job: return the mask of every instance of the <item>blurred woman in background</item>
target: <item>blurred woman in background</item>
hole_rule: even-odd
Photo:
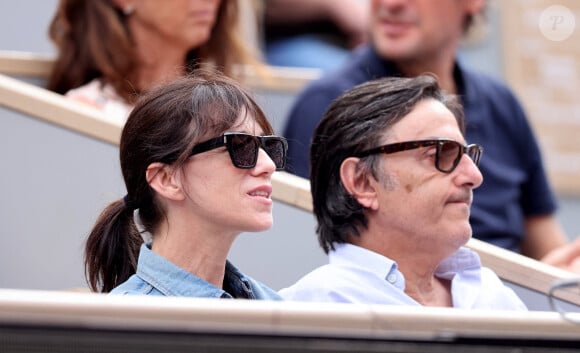
[[[168,82],[202,66],[211,65],[229,76],[233,76],[235,64],[260,66],[257,56],[245,45],[240,31],[238,1],[226,0],[95,0],[89,1],[61,0],[49,29],[49,35],[57,47],[58,55],[46,88],[99,108],[112,118],[124,122],[140,93],[160,83]]]

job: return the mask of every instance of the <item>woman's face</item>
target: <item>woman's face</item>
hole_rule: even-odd
[[[274,163],[263,149],[259,150],[256,166],[250,169],[243,169],[237,168],[233,165],[226,147],[220,147],[190,157],[186,163],[183,170],[184,189],[188,196],[187,201],[191,209],[191,213],[196,220],[196,227],[205,224],[210,231],[236,234],[247,231],[251,232],[268,230],[272,225],[272,211],[273,203],[271,199],[272,188],[271,177],[276,168]],[[227,132],[241,132],[254,135],[263,135],[263,131],[257,124],[252,116],[240,116],[239,122]],[[208,136],[209,139],[218,136]]]
[[[221,0],[136,0],[132,3],[133,11],[128,18],[133,32],[139,31],[142,35],[137,35],[138,38],[150,39],[154,36],[169,45],[181,46],[190,49],[196,48],[208,41],[216,19]]]

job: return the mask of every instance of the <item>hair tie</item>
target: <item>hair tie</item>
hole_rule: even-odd
[[[125,207],[131,210],[134,210],[138,208],[138,205],[130,198],[128,194],[126,194],[123,198],[123,200]]]

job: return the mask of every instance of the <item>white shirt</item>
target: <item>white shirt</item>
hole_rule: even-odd
[[[113,87],[111,85],[105,84],[99,79],[94,79],[86,84],[77,88],[68,91],[65,95],[70,98],[85,103],[103,111],[107,117],[122,124],[125,123],[133,107],[120,97]]]
[[[286,300],[318,302],[334,302],[367,304],[410,305],[415,306],[422,305],[405,293],[405,279],[394,261],[379,254],[351,244],[335,244],[335,250],[329,253],[329,263],[312,271],[289,288],[282,289],[279,293]],[[494,272],[482,266],[478,254],[466,248],[461,248],[437,267],[435,276],[451,280],[452,307],[466,309],[518,310],[528,310],[524,304],[511,289],[505,286]]]

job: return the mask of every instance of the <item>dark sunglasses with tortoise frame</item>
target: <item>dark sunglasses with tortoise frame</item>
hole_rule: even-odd
[[[375,148],[370,149],[360,153],[355,156],[360,158],[379,153],[390,154],[408,150],[434,146],[436,147],[435,162],[436,169],[444,173],[450,173],[456,168],[460,161],[463,154],[467,154],[477,167],[483,151],[482,147],[476,144],[464,145],[456,141],[449,139],[440,138],[438,139],[420,140],[401,142],[383,145]]]

